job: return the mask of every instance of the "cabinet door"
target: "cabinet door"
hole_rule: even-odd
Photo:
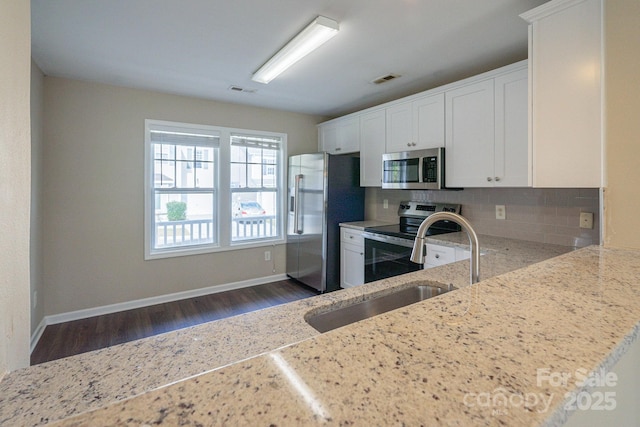
[[[341,245],[341,287],[346,288],[364,284],[364,251],[363,247],[342,242]]]
[[[417,144],[415,148],[422,149],[444,147],[445,139],[445,105],[444,93],[429,96],[412,101],[412,110],[413,118],[412,122],[413,128],[413,141]]]
[[[495,144],[494,151],[495,155],[494,180],[494,186],[523,187],[531,186],[531,175],[530,148],[528,134],[528,70],[524,69],[495,78]]]
[[[360,139],[359,134],[360,130],[359,125],[359,116],[336,120],[325,124],[318,125],[319,150],[327,152],[331,154],[339,154],[359,152]]]
[[[337,125],[334,123],[325,124],[319,125],[318,130],[319,147],[319,151],[322,152],[334,153],[337,145]]]
[[[360,185],[364,187],[381,187],[382,173],[382,156],[385,151],[386,131],[385,114],[385,110],[380,110],[361,115],[360,124],[361,129],[360,134]]]
[[[359,116],[355,117],[350,117],[340,121],[338,128],[337,139],[337,143],[334,154],[354,153],[360,151],[360,123]]]
[[[493,80],[487,80],[465,86],[446,93],[446,127],[445,152],[446,173],[445,184],[450,187],[484,187],[492,185],[494,177],[494,84]]]
[[[406,102],[394,105],[386,109],[386,152],[390,153],[417,149],[416,144],[412,137],[412,106],[411,102]]]
[[[555,8],[546,4],[522,16],[530,22],[530,52],[532,107],[533,186],[538,187],[602,187],[602,86],[601,82],[602,46],[602,0],[587,0],[579,2],[555,2]]]

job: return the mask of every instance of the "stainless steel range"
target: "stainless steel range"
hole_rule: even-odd
[[[414,240],[419,226],[429,215],[438,212],[451,212],[459,214],[461,209],[460,204],[449,204],[408,201],[401,202],[398,209],[399,223],[394,225],[365,228],[363,235],[365,239],[365,283],[371,282],[421,269],[421,265],[411,262],[410,258]],[[434,235],[461,231],[460,226],[450,221],[439,221],[429,228],[427,235]]]

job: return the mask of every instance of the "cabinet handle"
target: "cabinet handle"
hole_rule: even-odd
[[[497,182],[500,181],[500,177],[495,177],[495,181]]]
[[[341,148],[337,147],[336,146],[335,151],[341,151]]]
[[[491,177],[487,177],[487,181],[490,182],[493,180]]]

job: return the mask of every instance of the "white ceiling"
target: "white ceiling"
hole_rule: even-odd
[[[99,82],[218,100],[335,117],[527,58],[527,25],[518,15],[548,0],[111,0],[32,0],[32,56],[46,75]],[[318,14],[339,21],[340,29],[338,35],[267,85],[251,81],[251,74]],[[389,73],[401,74],[402,78],[380,85],[374,85],[369,81]],[[228,90],[233,85],[256,91],[252,93]]]

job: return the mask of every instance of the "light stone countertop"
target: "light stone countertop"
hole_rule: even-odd
[[[365,228],[370,227],[383,226],[388,225],[392,225],[392,223],[379,221],[375,220],[369,220],[365,221],[361,221],[351,222],[339,223],[340,227],[350,228],[358,230],[364,231]]]
[[[373,423],[423,420],[428,409],[429,422],[473,422],[487,415],[460,405],[462,385],[473,391],[490,391],[501,385],[515,391],[531,386],[530,369],[576,363],[590,369],[620,356],[622,338],[636,334],[640,301],[636,279],[639,274],[638,252],[614,251],[591,247],[538,264],[530,264],[567,252],[571,248],[480,236],[481,247],[488,253],[481,258],[481,277],[494,277],[475,287],[469,287],[321,335],[302,320],[306,313],[323,311],[428,280],[465,286],[468,280],[468,262],[464,261],[213,322],[12,372],[0,384],[0,425],[37,425],[117,403],[66,421],[74,425],[119,423],[131,418],[134,423],[151,423],[160,418],[170,425],[186,419],[211,424],[314,422],[329,417],[333,422],[362,421]],[[290,386],[288,365],[320,400],[320,412],[310,411],[304,398]],[[507,416],[507,424],[536,423],[548,416],[519,415],[515,420]],[[608,329],[596,328],[599,337],[587,336],[589,322],[602,321]],[[461,245],[465,238],[447,235],[449,244]],[[589,310],[600,313],[597,319],[581,316]],[[607,303],[596,297],[607,286]],[[547,360],[549,348],[554,348],[558,359]],[[556,321],[562,315],[567,322]]]

